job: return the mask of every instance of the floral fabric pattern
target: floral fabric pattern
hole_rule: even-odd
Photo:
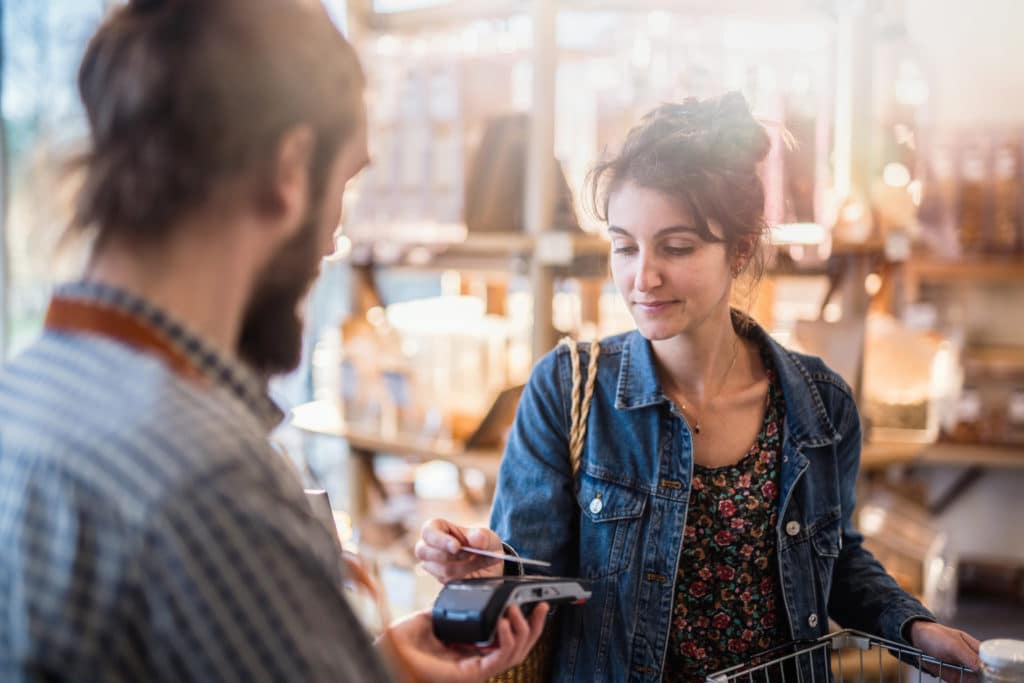
[[[749,660],[756,654],[787,641],[778,576],[774,529],[777,521],[779,469],[784,403],[776,373],[768,366],[769,385],[765,417],[755,443],[737,464],[716,468],[695,466],[689,507],[675,585],[672,621],[664,681],[704,681],[708,674]]]

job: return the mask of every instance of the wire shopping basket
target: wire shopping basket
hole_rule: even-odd
[[[708,683],[831,683],[865,683],[876,680],[880,683],[920,683],[927,675],[939,678],[953,676],[955,680],[964,681],[966,676],[974,672],[969,668],[939,660],[911,647],[852,630],[842,630],[814,640],[797,641],[765,652],[745,663],[711,674],[706,679]]]

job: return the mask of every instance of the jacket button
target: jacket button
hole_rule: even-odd
[[[596,497],[589,503],[589,509],[592,514],[599,514],[603,508],[603,503],[600,498]]]
[[[812,614],[808,618],[808,624],[811,628],[815,628],[818,624],[818,618],[817,614]]]
[[[796,521],[789,521],[786,525],[785,529],[786,533],[790,536],[794,536],[798,534],[801,529],[801,525]]]

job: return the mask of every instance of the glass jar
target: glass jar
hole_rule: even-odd
[[[979,657],[982,663],[981,672],[981,682],[986,683],[1024,683],[1024,641],[1007,639],[996,639],[983,642],[979,650]]]
[[[1008,140],[995,147],[993,163],[992,231],[990,237],[990,249],[996,253],[1007,254],[1017,250],[1022,232],[1020,208],[1021,204],[1021,186],[1019,142]]]
[[[968,144],[961,151],[960,162],[959,213],[960,244],[965,253],[975,252],[984,246],[987,239],[986,227],[988,210],[987,192],[989,166],[987,162],[988,152],[983,142],[979,141],[975,144]]]

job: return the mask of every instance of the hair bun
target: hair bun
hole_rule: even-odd
[[[770,148],[770,139],[764,127],[754,118],[744,97],[738,92],[730,92],[717,98],[699,99],[690,96],[681,103],[662,104],[644,118],[645,138],[657,140],[656,146],[674,149],[685,149],[694,166],[743,173],[753,173],[756,167],[767,155]]]
[[[714,124],[710,133],[715,137],[712,144],[716,157],[728,164],[745,165],[756,165],[765,159],[770,149],[771,141],[763,125],[754,118],[746,100],[739,92],[732,91],[711,102],[717,105],[713,116]]]

